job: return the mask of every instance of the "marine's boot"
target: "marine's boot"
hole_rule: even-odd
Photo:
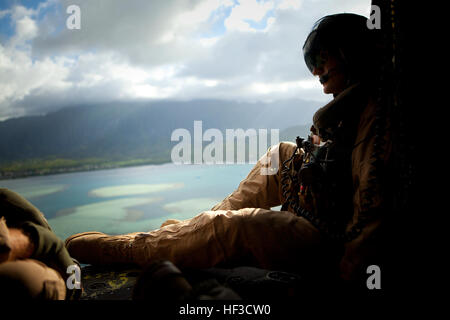
[[[81,263],[100,265],[119,264],[134,264],[133,255],[133,242],[134,238],[137,233],[122,235],[112,236],[99,232],[93,231],[91,232],[87,232],[75,234],[69,237],[65,241],[65,245],[70,255],[76,259]]]

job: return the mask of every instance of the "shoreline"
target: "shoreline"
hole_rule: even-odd
[[[140,167],[152,165],[166,165],[173,164],[177,166],[181,164],[175,164],[171,161],[151,161],[149,162],[129,163],[120,165],[111,163],[103,165],[94,165],[79,167],[60,168],[50,169],[43,169],[42,168],[43,172],[37,171],[39,170],[33,171],[5,172],[0,170],[0,181],[10,181],[18,179],[22,179],[34,177],[57,175],[61,174],[72,173],[78,173],[85,172],[106,170],[126,168],[133,167]],[[184,164],[182,165],[194,165],[192,166],[204,165],[208,166],[215,165],[222,165],[226,166],[231,165],[247,165],[249,164],[254,165],[255,163],[246,162],[244,163],[232,163],[212,164],[204,163],[198,164],[194,163]]]
[[[151,161],[133,162],[121,164],[114,163],[110,163],[91,165],[86,165],[74,167],[52,168],[33,169],[21,171],[4,171],[0,170],[0,181],[9,180],[39,176],[57,175],[58,174],[81,172],[95,171],[113,169],[129,167],[151,165],[158,165],[170,163],[172,161],[168,160],[166,161]]]

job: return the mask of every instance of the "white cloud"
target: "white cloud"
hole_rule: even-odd
[[[228,30],[233,31],[253,32],[255,29],[251,27],[248,21],[260,22],[266,15],[270,11],[274,9],[274,2],[272,1],[260,2],[256,0],[244,0],[246,1],[241,1],[239,5],[234,6],[230,15],[225,21],[225,25]]]
[[[64,80],[70,72],[64,65],[64,58],[58,58],[54,60],[47,58],[33,62],[29,55],[25,52],[18,50],[5,48],[0,45],[0,105],[5,106],[4,103],[8,102],[12,103],[22,99],[34,91],[43,92],[52,92],[56,93],[71,86]]]
[[[35,21],[28,16],[25,16],[16,22],[16,36],[19,42],[29,40],[33,38],[37,35],[38,29],[36,24]]]
[[[229,0],[199,0],[133,1],[111,0],[107,2],[78,0],[81,10],[81,30],[66,30],[65,25],[66,14],[64,9],[74,1],[68,0],[50,0],[40,3],[35,10],[18,5],[0,12],[0,18],[10,14],[16,34],[0,45],[0,118],[53,110],[69,104],[102,102],[117,99],[136,99],[159,98],[184,99],[209,98],[247,100],[251,101],[290,98],[295,97],[322,101],[327,100],[317,79],[313,78],[305,66],[300,48],[313,23],[319,18],[327,14],[341,12],[354,12],[369,15],[370,0],[351,0],[343,1],[321,0],[271,0],[267,1],[243,0],[236,2]],[[263,27],[253,29],[250,21]],[[223,24],[223,28],[216,32],[213,28]]]
[[[308,89],[315,88],[320,89],[321,87],[316,80],[310,79],[312,80],[289,81],[277,83],[266,83],[256,82],[251,85],[251,89],[255,91],[256,93],[261,94],[271,94],[275,92],[281,93],[286,92],[293,90],[298,90],[299,88]]]
[[[282,0],[277,7],[277,9],[283,10],[287,10],[291,9],[298,10],[301,6],[302,4],[302,0]]]
[[[195,26],[208,20],[212,12],[216,10],[221,6],[224,5],[224,2],[219,0],[208,0],[210,1],[205,1],[198,3],[196,7],[191,10],[181,13],[177,16],[176,21],[177,26]]]
[[[16,21],[22,19],[22,18],[31,16],[35,14],[36,12],[35,10],[27,8],[23,6],[19,5],[16,5],[11,11],[12,19]]]
[[[0,14],[0,18],[1,18],[7,15],[11,16],[12,23],[14,24],[15,32],[14,36],[10,38],[7,44],[9,47],[26,46],[28,41],[34,38],[38,35],[38,27],[36,23],[31,17],[36,15],[37,11],[18,5],[13,8],[9,10],[2,11]]]

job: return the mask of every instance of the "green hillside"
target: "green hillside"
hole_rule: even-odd
[[[219,129],[224,134],[226,129],[268,129],[280,129],[280,140],[295,141],[296,135],[307,135],[313,113],[319,107],[318,103],[299,100],[290,100],[268,103],[247,103],[213,100],[186,101],[162,101],[150,103],[115,103],[92,106],[79,106],[67,108],[41,116],[32,116],[0,121],[0,178],[10,178],[72,171],[89,170],[146,164],[157,164],[171,161],[171,150],[179,141],[171,141],[171,136],[174,130],[181,128],[188,130],[194,140],[194,121],[202,121],[203,134],[209,128]]]

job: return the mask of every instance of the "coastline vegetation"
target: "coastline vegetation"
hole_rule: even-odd
[[[0,164],[0,179],[12,179],[33,176],[56,174],[63,173],[106,169],[153,164],[161,164],[170,162],[170,158],[142,158],[134,159],[114,160],[98,158],[70,159],[66,158],[55,158],[51,159],[29,159],[22,161],[16,161],[8,163]]]

